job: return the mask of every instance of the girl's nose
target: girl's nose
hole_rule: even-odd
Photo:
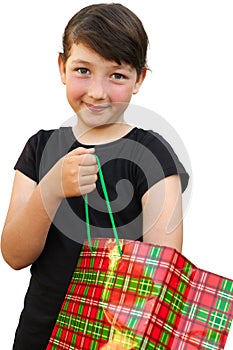
[[[107,96],[106,89],[103,79],[97,78],[94,79],[93,78],[88,88],[88,96],[93,99],[98,100],[102,100],[106,99]]]

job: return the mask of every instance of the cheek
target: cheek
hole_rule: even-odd
[[[128,102],[130,101],[132,96],[133,90],[131,86],[117,86],[119,87],[114,87],[109,90],[109,97],[110,97],[112,102]]]
[[[70,77],[66,83],[66,87],[67,97],[70,99],[79,99],[85,92],[85,85],[81,80],[81,82],[76,79],[71,77],[71,79]]]

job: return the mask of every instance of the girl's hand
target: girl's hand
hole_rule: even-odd
[[[97,176],[98,168],[94,154],[94,148],[88,149],[80,147],[70,152],[58,161],[45,177],[46,178],[46,188],[58,197],[61,198],[79,196],[88,193],[92,192],[96,187]]]

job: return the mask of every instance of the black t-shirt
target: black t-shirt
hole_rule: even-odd
[[[44,250],[36,261],[31,265],[31,281],[25,299],[25,303],[16,333],[14,345],[14,350],[44,350],[46,347],[78,258],[83,242],[86,238],[86,228],[84,204],[84,200],[82,196],[64,199],[59,207],[49,230]],[[151,131],[147,131],[135,127],[125,136],[117,141],[95,146],[96,153],[99,157],[119,237],[135,240],[142,240],[142,232],[141,199],[143,195],[149,188],[162,179],[173,174],[180,174],[183,192],[187,186],[189,176],[171,147],[161,136]],[[49,170],[59,159],[70,151],[78,147],[91,147],[95,145],[82,145],[76,140],[71,127],[62,127],[55,130],[41,130],[30,138],[16,164],[15,168],[33,180],[38,183]],[[99,179],[96,190],[89,194],[89,212],[92,237],[113,237],[111,226]]]

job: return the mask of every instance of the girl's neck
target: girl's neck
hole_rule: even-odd
[[[74,126],[73,127],[73,132],[76,138],[80,143],[88,145],[95,145],[107,143],[118,140],[119,139],[128,134],[133,128],[133,126],[126,123],[127,122],[122,122],[120,123],[109,124],[107,125],[101,126],[94,128],[83,130],[80,128],[78,123]]]

